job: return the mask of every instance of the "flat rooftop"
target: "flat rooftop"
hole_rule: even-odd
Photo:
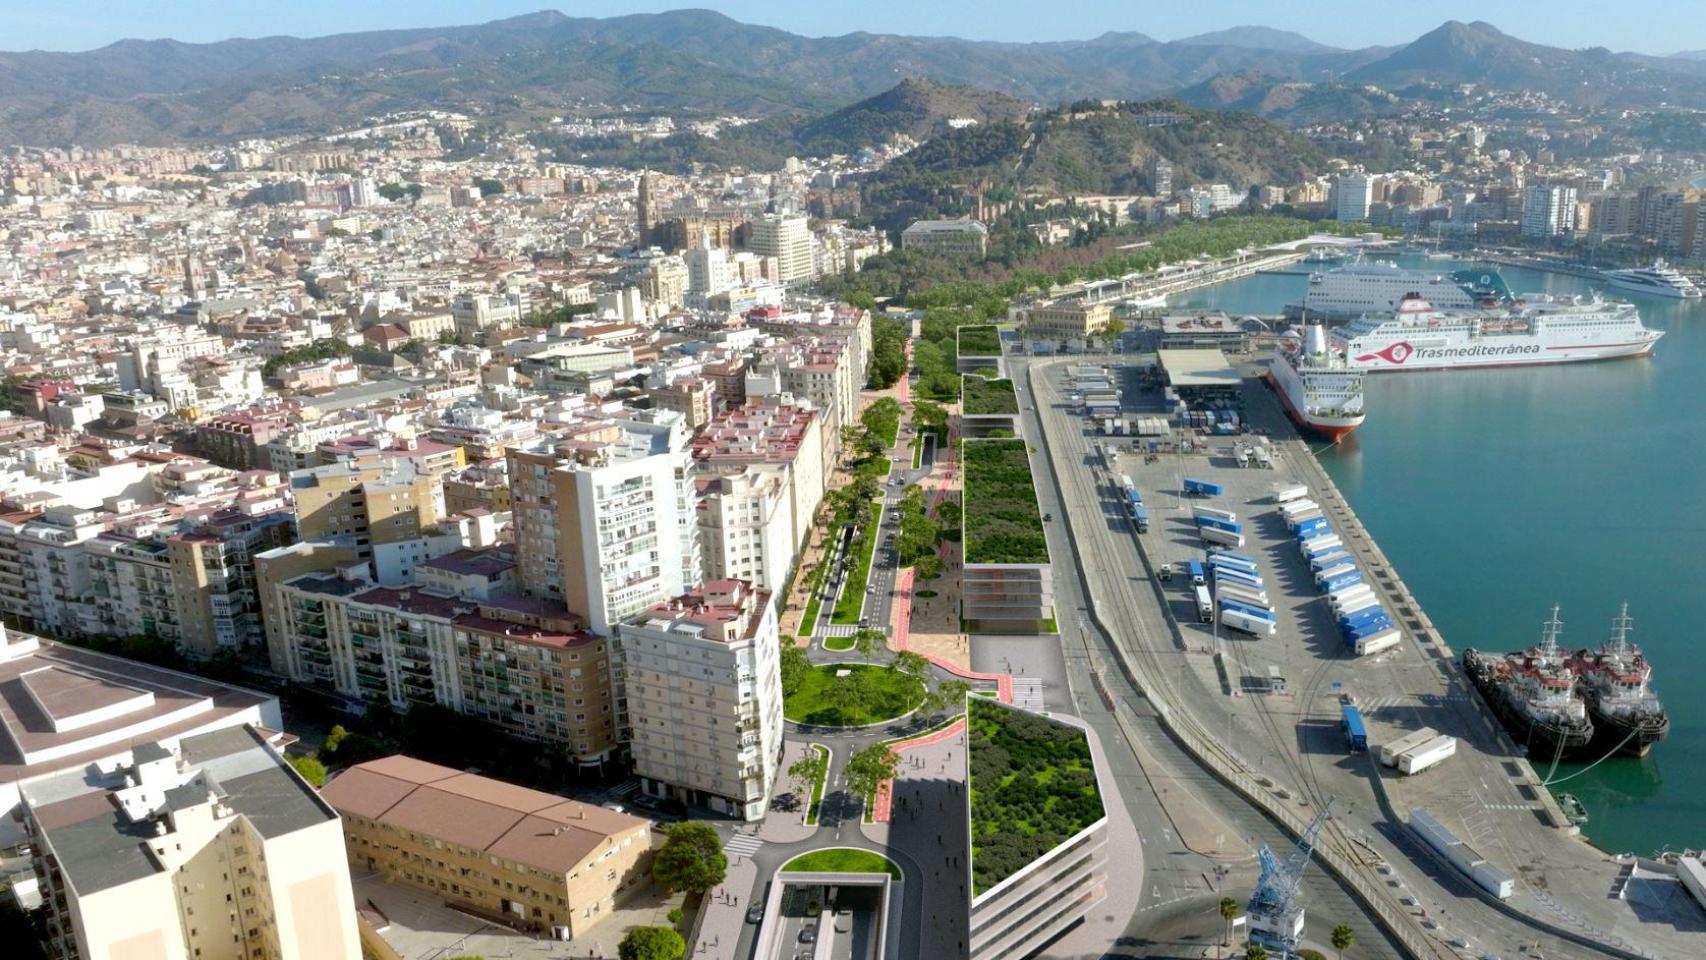
[[[29,638],[13,632],[0,650],[0,783],[13,782],[123,754],[140,745],[204,729],[259,706],[276,712],[276,699],[269,695],[41,639],[32,651],[18,651]]]
[[[1171,385],[1177,388],[1237,388],[1243,377],[1219,349],[1162,349],[1157,352],[1159,361]]]

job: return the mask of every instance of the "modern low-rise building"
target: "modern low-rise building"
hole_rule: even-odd
[[[1046,717],[980,697],[970,697],[968,705],[965,764],[968,837],[969,951],[970,960],[1022,960],[1089,914],[1107,896],[1107,817],[1088,729],[1074,718]],[[1037,800],[1021,809],[992,795],[992,780],[1003,785],[1016,777],[1030,781],[1026,795]],[[1032,844],[1020,824],[1061,840],[1043,850]],[[1011,759],[1020,754],[1027,758],[1023,768]]]
[[[66,960],[261,960],[359,960],[361,954],[350,874],[340,853],[345,844],[339,818],[254,726],[241,726],[185,737],[172,746],[152,741],[137,744],[123,761],[107,765],[80,765],[22,785],[23,820],[30,833],[54,957]]]
[[[658,605],[619,627],[621,678],[633,763],[645,790],[654,796],[669,797],[751,821],[764,817],[781,758],[783,699],[780,686],[777,620],[770,593],[740,579],[707,581],[699,590]]]
[[[347,857],[350,867],[419,889],[465,911],[560,940],[580,938],[613,912],[622,893],[645,878],[651,854],[652,824],[640,818],[398,755],[356,765],[335,776],[322,790],[322,798],[344,818]]]

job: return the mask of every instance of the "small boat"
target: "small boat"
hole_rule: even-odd
[[[1585,807],[1575,795],[1567,793],[1560,793],[1556,798],[1566,818],[1573,824],[1578,825],[1588,822],[1589,815]]]

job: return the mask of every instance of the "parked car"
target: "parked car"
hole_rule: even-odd
[[[764,914],[764,910],[762,906],[753,906],[747,911],[746,918],[747,923],[757,924],[762,921]]]
[[[799,942],[804,943],[811,943],[816,941],[816,931],[815,927],[808,926],[801,929],[798,938]]]

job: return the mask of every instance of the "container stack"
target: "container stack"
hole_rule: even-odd
[[[1302,557],[1319,589],[1326,595],[1347,648],[1360,656],[1374,654],[1397,646],[1402,637],[1391,618],[1375,597],[1372,587],[1364,583],[1357,563],[1342,539],[1334,532],[1319,505],[1306,497],[1291,496],[1293,488],[1275,490],[1275,499],[1288,495],[1279,503],[1279,510],[1296,540]]]
[[[1276,631],[1276,618],[1254,557],[1227,551],[1213,551],[1208,554],[1207,568],[1213,584],[1217,616],[1221,625],[1256,636],[1272,636]]]

